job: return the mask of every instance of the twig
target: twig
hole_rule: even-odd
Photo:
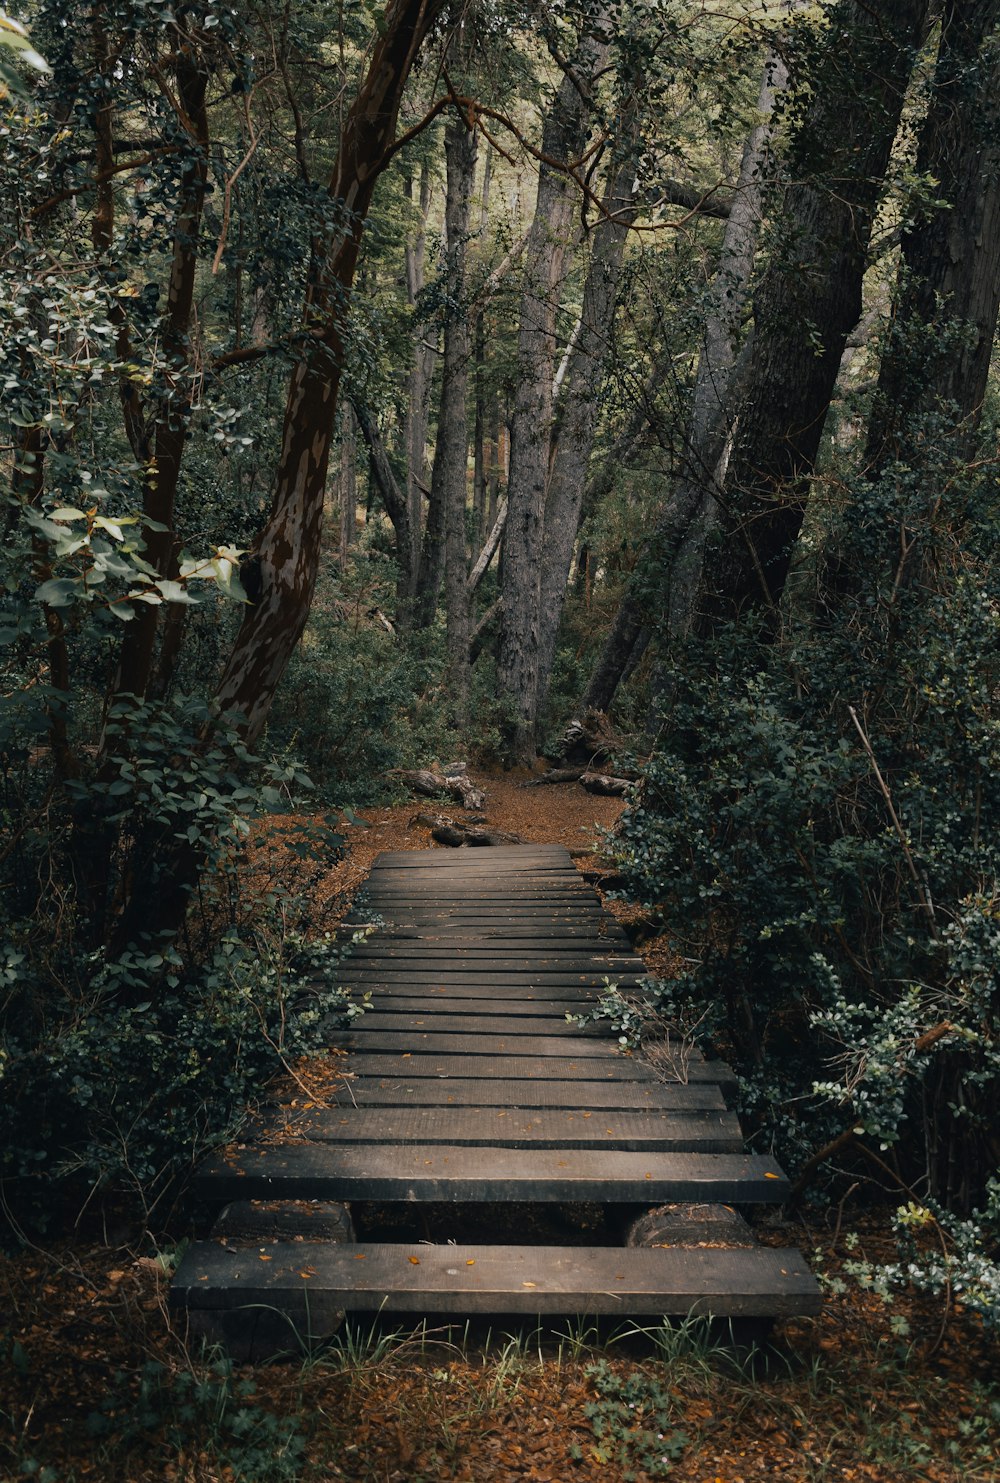
[[[928,882],[921,874],[913,857],[905,831],[894,806],[890,792],[879,766],[870,742],[854,707],[849,705],[848,711],[870,762],[877,782],[885,801],[894,827],[898,837],[912,878],[918,890],[922,907],[927,915],[932,937],[940,943],[940,934]]]

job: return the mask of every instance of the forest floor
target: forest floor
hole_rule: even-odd
[[[804,1249],[828,1290],[820,1316],[780,1323],[766,1348],[754,1353],[695,1326],[618,1336],[569,1321],[544,1332],[508,1326],[504,1332],[395,1331],[366,1323],[306,1359],[236,1369],[189,1343],[165,1302],[174,1247],[76,1242],[0,1258],[0,1479],[35,1478],[44,1483],[273,1483],[330,1479],[354,1483],[640,1483],[668,1477],[678,1483],[904,1483],[968,1483],[1000,1479],[1000,1371],[997,1346],[956,1303],[903,1293],[888,1307],[845,1273],[845,1262],[891,1257],[886,1215],[844,1206],[764,1228],[761,1239]],[[362,810],[366,824],[350,828],[346,860],[317,875],[266,838],[257,873],[299,884],[312,903],[315,929],[331,929],[381,850],[427,847],[427,832],[411,823],[422,804]],[[615,821],[620,806],[571,784],[530,789],[510,776],[484,778],[491,825],[586,852]],[[661,973],[670,967],[670,945],[649,942],[641,950]],[[294,1069],[312,1076],[322,1094],[322,1062]],[[617,904],[613,909],[636,924],[641,914]]]

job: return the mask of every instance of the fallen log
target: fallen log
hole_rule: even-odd
[[[473,825],[443,815],[420,812],[410,820],[411,827],[417,825],[430,829],[432,838],[438,843],[452,847],[484,847],[527,843],[521,836],[485,826]]]
[[[573,768],[553,768],[542,775],[527,782],[524,786],[533,787],[548,784],[559,784],[579,781],[586,770],[583,766]]]
[[[473,811],[481,811],[486,805],[486,794],[462,773],[456,773],[449,775],[428,769],[407,770],[394,768],[389,775],[398,779],[413,792],[432,797],[442,795],[452,798],[464,808]]]
[[[582,786],[589,792],[596,794],[611,796],[624,796],[632,785],[632,781],[626,778],[586,772],[581,775],[579,780]]]

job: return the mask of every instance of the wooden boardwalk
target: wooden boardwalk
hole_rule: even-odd
[[[498,849],[389,853],[378,857],[363,902],[381,925],[345,962],[342,980],[355,994],[371,994],[371,1007],[354,1028],[333,1037],[347,1055],[348,1087],[337,1108],[310,1109],[297,1116],[294,1140],[253,1141],[206,1164],[197,1176],[201,1193],[215,1204],[234,1200],[556,1205],[587,1202],[629,1210],[669,1203],[751,1205],[780,1202],[788,1192],[785,1177],[773,1160],[745,1153],[737,1117],[725,1105],[732,1073],[686,1048],[666,1072],[623,1050],[605,1024],[581,1028],[566,1017],[592,1005],[607,981],[635,985],[646,969],[562,847],[533,845]],[[432,1246],[410,1242],[336,1245],[277,1240],[255,1253],[212,1239],[191,1246],[174,1281],[173,1301],[194,1311],[229,1310],[256,1303],[280,1308],[298,1322],[331,1309],[519,1313],[772,1315],[816,1310],[819,1292],[799,1252],[754,1246],[564,1247],[534,1245]]]

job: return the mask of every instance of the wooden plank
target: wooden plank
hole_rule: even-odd
[[[408,975],[394,975],[395,982],[387,989],[371,988],[373,1003],[380,1005],[391,997],[404,997],[417,1004],[430,1006],[436,1003],[445,1009],[453,1002],[488,1005],[498,1002],[497,995],[503,993],[503,1003],[522,1004],[526,1007],[520,1013],[551,1012],[553,1006],[569,1007],[575,1004],[593,1005],[599,997],[604,985],[566,985],[554,984],[521,986],[504,983],[498,987],[493,984],[464,986],[436,979],[432,984],[413,983]],[[345,978],[340,981],[342,987],[351,987],[357,981]]]
[[[373,948],[389,943],[457,943],[462,946],[492,943],[522,943],[526,946],[545,949],[547,945],[570,952],[582,952],[589,948],[601,953],[611,945],[616,946],[629,940],[623,931],[597,924],[568,927],[550,922],[501,922],[497,925],[478,921],[474,926],[463,922],[409,922],[393,921],[371,932],[366,940]]]
[[[566,1012],[583,1013],[593,1008],[595,1001],[594,996],[580,995],[562,1000],[499,998],[486,993],[479,997],[467,997],[412,995],[377,992],[372,997],[373,1011],[367,1012],[360,1024],[371,1026],[374,1014],[441,1016],[465,1014],[478,1016],[488,1009],[493,1014],[532,1020],[556,1015],[564,1017]]]
[[[550,1007],[547,1015],[515,1016],[516,1023],[512,1025],[511,1016],[500,1013],[487,1015],[475,1010],[462,1012],[441,1012],[439,1007],[413,1012],[388,1012],[380,999],[378,1007],[366,1012],[360,1022],[355,1022],[355,1028],[362,1037],[370,1032],[385,1031],[409,1035],[415,1031],[503,1036],[512,1032],[532,1036],[566,1035],[595,1037],[607,1040],[613,1034],[607,1021],[581,1027]],[[451,1011],[456,1010],[453,1001],[445,1001]]]
[[[665,1249],[363,1243],[355,1245],[277,1243],[267,1248],[268,1262],[256,1260],[260,1252],[232,1252],[222,1242],[197,1242],[187,1249],[171,1287],[171,1305],[205,1311],[259,1305],[297,1313],[308,1321],[310,1306],[360,1312],[496,1314],[683,1315],[758,1317],[817,1313],[823,1305],[819,1288],[800,1253],[789,1248]]]
[[[363,947],[349,953],[344,960],[364,969],[381,965],[400,971],[409,967],[423,972],[467,966],[475,972],[489,968],[497,971],[563,973],[623,972],[637,977],[646,973],[645,965],[636,956],[606,951],[557,951],[537,952],[517,948],[505,949],[500,943],[450,947],[431,942],[402,944],[397,947]]]
[[[464,1107],[342,1108],[267,1114],[252,1123],[244,1136],[247,1141],[260,1141],[277,1131],[315,1142],[341,1144],[445,1144],[457,1146],[582,1149],[612,1147],[617,1150],[741,1154],[742,1138],[737,1116],[727,1111],[614,1112],[606,1109],[595,1115],[592,1109],[527,1109]]]
[[[617,1044],[613,1041],[586,1037],[571,1033],[557,1036],[546,1036],[533,1033],[521,1034],[509,1032],[504,1034],[441,1033],[426,1031],[399,1032],[362,1029],[342,1031],[331,1037],[330,1045],[349,1050],[358,1049],[369,1053],[392,1052],[460,1054],[476,1058],[509,1055],[526,1055],[546,1058],[571,1059],[582,1055],[618,1061],[623,1058]]]
[[[537,995],[553,993],[556,989],[591,990],[601,991],[606,978],[611,979],[622,988],[639,988],[643,981],[634,975],[614,975],[603,973],[537,972],[499,973],[458,965],[451,971],[429,971],[422,969],[406,969],[395,966],[381,969],[376,965],[351,968],[346,961],[338,971],[338,982],[344,985],[411,985],[416,987],[439,988],[447,992],[482,987],[508,995],[519,989],[526,989]]]
[[[580,1056],[575,1061],[520,1054],[497,1056],[470,1056],[458,1054],[369,1053],[358,1051],[350,1055],[346,1069],[359,1076],[404,1076],[408,1078],[480,1078],[484,1080],[508,1079],[521,1080],[552,1077],[562,1080],[641,1082],[656,1085],[660,1080],[646,1063],[634,1058]],[[685,1069],[684,1082],[732,1084],[734,1074],[720,1062],[692,1061]],[[678,1075],[673,1082],[664,1076],[663,1084],[668,1086],[683,1081]]]
[[[725,1102],[718,1085],[711,1083],[678,1083],[566,1080],[550,1077],[529,1080],[422,1077],[390,1077],[351,1075],[340,1097],[341,1106],[396,1106],[546,1108],[565,1108],[596,1111],[606,1109],[630,1110],[661,1109],[675,1111],[725,1109]]]
[[[593,903],[599,900],[592,886],[578,878],[574,880],[549,879],[545,881],[523,878],[516,882],[499,880],[494,876],[468,879],[461,883],[432,878],[407,882],[368,878],[363,887],[365,896],[383,895],[399,901],[411,900],[420,903],[428,900],[446,902],[484,900],[494,902],[524,900],[537,901],[562,900],[570,904],[585,902]]]
[[[503,1201],[641,1203],[680,1202],[775,1203],[788,1196],[787,1180],[773,1160],[751,1155],[544,1149],[470,1148],[447,1145],[329,1145],[295,1143],[270,1147],[248,1146],[207,1161],[194,1176],[197,1194],[214,1201],[256,1198],[469,1202]]]

